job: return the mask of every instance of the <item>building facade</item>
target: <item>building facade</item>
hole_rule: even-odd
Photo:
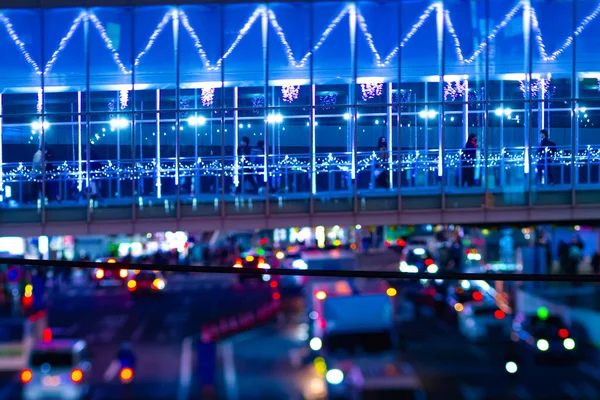
[[[470,209],[473,222],[497,212],[497,220],[511,210],[581,210],[582,218],[600,205],[600,67],[600,6],[596,1],[399,0],[395,1],[234,3],[202,4],[59,7],[8,8],[0,11],[0,141],[0,232],[25,223],[61,231],[77,223],[89,227],[118,222],[180,221],[246,221],[279,218],[283,224],[317,216],[367,218],[397,216],[397,221],[433,222]],[[549,133],[549,141],[541,142],[541,129]]]

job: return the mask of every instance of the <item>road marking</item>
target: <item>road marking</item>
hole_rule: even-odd
[[[460,389],[462,396],[465,400],[478,400],[483,399],[485,394],[485,390],[483,388],[475,386],[467,385],[460,385]]]
[[[599,382],[600,382],[600,369],[588,363],[583,362],[585,363],[579,363],[577,366],[580,372],[587,375],[593,379]]]
[[[236,371],[234,356],[233,343],[231,340],[227,340],[221,344],[221,352],[224,374],[226,390],[226,398],[230,400],[238,400],[239,397],[238,392],[237,376]]]
[[[468,348],[472,354],[474,354],[476,357],[477,358],[481,360],[487,360],[488,358],[487,354],[482,349],[475,345],[469,343]]]
[[[104,381],[107,382],[112,381],[116,376],[119,371],[120,364],[118,360],[115,359],[111,361],[111,362],[107,368],[103,376]]]
[[[180,358],[180,370],[179,379],[178,400],[186,400],[189,398],[189,394],[192,381],[193,355],[193,337],[186,337],[182,343],[182,348]]]
[[[148,323],[148,321],[146,320],[139,325],[133,333],[131,338],[133,342],[139,342],[142,334],[146,327]]]
[[[563,382],[560,386],[563,392],[567,394],[570,398],[576,399],[580,398],[579,394],[577,390],[571,383],[567,382]]]

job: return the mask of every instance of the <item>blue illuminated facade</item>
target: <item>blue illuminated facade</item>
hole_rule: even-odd
[[[265,218],[308,215],[397,213],[515,208],[600,206],[600,7],[596,1],[400,0],[393,1],[253,3],[117,7],[0,9],[0,195],[0,224],[6,227],[27,222],[45,225],[85,222],[215,219],[221,221],[250,216]],[[540,130],[546,129],[554,145],[540,144]],[[467,144],[472,133],[478,143]]]

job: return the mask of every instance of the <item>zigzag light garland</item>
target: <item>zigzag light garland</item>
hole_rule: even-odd
[[[572,45],[575,37],[581,34],[591,22],[600,15],[600,3],[598,3],[591,13],[582,20],[571,35],[567,37],[560,48],[549,54],[546,50],[535,9],[525,0],[521,0],[513,7],[487,37],[487,40],[480,44],[470,57],[465,58],[448,10],[444,10],[442,2],[435,2],[428,6],[398,45],[384,59],[378,52],[364,16],[354,5],[345,6],[324,30],[314,46],[298,61],[295,57],[284,31],[280,25],[273,10],[260,6],[253,12],[225,53],[214,64],[209,60],[202,43],[184,11],[178,10],[171,10],[165,14],[150,37],[145,47],[134,60],[133,65],[138,66],[141,60],[153,46],[158,37],[169,23],[176,19],[180,21],[184,29],[190,36],[205,68],[212,71],[220,69],[225,59],[229,57],[260,17],[266,17],[281,42],[290,65],[299,68],[305,67],[310,57],[319,50],[333,31],[342,21],[344,17],[355,18],[374,57],[375,64],[380,67],[388,66],[392,60],[407,43],[425,24],[433,12],[443,12],[445,27],[451,38],[458,61],[464,64],[471,64],[482,54],[485,49],[520,11],[529,13],[538,49],[542,61],[554,61]],[[46,64],[42,68],[33,58],[18,34],[9,18],[0,12],[0,22],[27,62],[37,74],[45,74],[49,73],[60,55],[83,21],[90,20],[100,35],[121,73],[130,75],[133,70],[125,65],[108,34],[104,26],[94,13],[84,11],[77,16],[71,26]]]

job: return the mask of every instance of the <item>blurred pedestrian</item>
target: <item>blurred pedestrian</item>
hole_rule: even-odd
[[[475,186],[475,165],[477,157],[477,137],[475,133],[470,133],[464,149],[462,152],[461,168],[462,176],[462,181],[460,181],[460,186]]]

